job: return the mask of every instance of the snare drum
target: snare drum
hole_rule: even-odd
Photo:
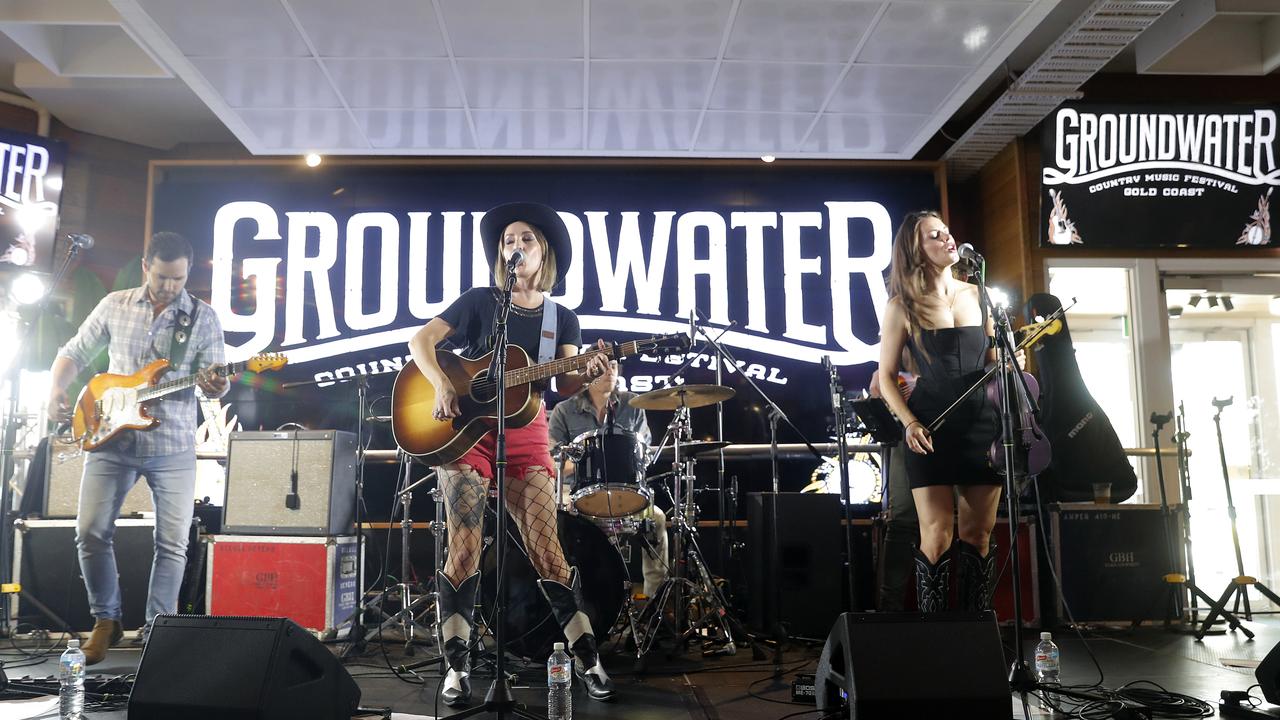
[[[582,434],[573,441],[580,454],[570,502],[581,515],[596,518],[623,518],[641,513],[649,507],[652,501],[652,491],[644,484],[644,475],[647,462],[647,447],[634,433],[597,430]]]

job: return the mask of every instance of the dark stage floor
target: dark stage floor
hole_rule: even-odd
[[[741,649],[737,655],[703,660],[692,655],[682,658],[654,660],[643,676],[633,673],[630,659],[616,654],[607,660],[619,689],[617,701],[607,704],[591,702],[575,687],[574,712],[578,718],[613,718],[629,720],[719,720],[773,720],[809,710],[801,719],[819,717],[812,706],[790,704],[790,682],[797,672],[813,672],[820,647],[797,643],[787,648],[781,681],[775,679],[770,661],[753,661],[750,649]],[[1136,681],[1152,681],[1171,691],[1189,695],[1216,706],[1221,689],[1244,690],[1254,683],[1253,670],[1227,667],[1225,660],[1260,660],[1280,639],[1280,620],[1268,619],[1247,623],[1257,634],[1256,640],[1248,641],[1239,633],[1211,636],[1199,644],[1190,636],[1163,632],[1160,628],[1142,628],[1132,632],[1098,631],[1082,639],[1064,631],[1054,632],[1063,656],[1063,683],[1090,684],[1099,682],[1099,673],[1086,652],[1085,641],[1101,666],[1103,684],[1111,690]],[[364,706],[390,706],[400,718],[435,717],[433,701],[437,678],[429,672],[413,684],[396,679],[375,645],[369,653],[347,664],[362,689]],[[56,652],[42,658],[27,658],[5,647],[6,672],[13,681],[56,673]],[[538,712],[545,706],[545,671],[538,667],[523,670],[515,689],[516,699]],[[124,647],[113,649],[105,662],[90,669],[96,676],[134,673],[141,653],[137,648]],[[192,648],[191,676],[198,679],[201,669],[198,648]],[[403,662],[399,645],[386,645],[392,666]],[[88,713],[92,718],[126,718],[124,710]],[[859,651],[884,655],[904,652],[901,648],[875,647]],[[1012,699],[1009,718],[1023,718],[1020,704]],[[1029,631],[1026,640],[1028,656],[1038,637]],[[488,679],[476,677],[478,695],[488,686]],[[1036,709],[1032,717],[1047,716]],[[441,716],[450,714],[442,705]]]

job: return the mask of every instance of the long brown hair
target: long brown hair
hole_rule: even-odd
[[[926,218],[931,217],[941,220],[940,214],[934,210],[922,210],[907,214],[899,227],[895,236],[888,285],[889,296],[898,299],[907,317],[910,335],[917,348],[924,352],[920,339],[924,306],[937,302],[931,294],[927,272],[928,264],[921,247],[919,232],[920,223]]]

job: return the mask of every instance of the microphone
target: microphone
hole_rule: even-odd
[[[691,343],[696,340],[697,326],[695,316],[696,309],[691,309],[689,313],[689,335]]]
[[[82,234],[75,233],[67,235],[67,239],[76,247],[82,249],[89,249],[93,247],[95,243],[94,237],[88,234]]]
[[[525,259],[525,254],[521,249],[516,249],[508,259],[507,262],[507,273],[513,273],[517,267],[524,263]]]
[[[962,243],[957,249],[960,259],[976,267],[981,267],[985,262],[983,256],[969,243]]]

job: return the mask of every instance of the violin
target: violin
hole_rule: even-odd
[[[1039,397],[1040,391],[1036,378],[1029,373],[1019,370],[1021,377],[1009,376],[1008,383],[1013,390],[1010,400],[1013,428],[1015,475],[1037,475],[1048,466],[1052,458],[1051,447],[1046,433],[1040,428],[1034,407],[1029,398]],[[1001,374],[996,372],[986,383],[985,392],[991,406],[1000,412],[1004,406],[1003,399],[1003,384]],[[1003,431],[992,442],[988,449],[988,459],[992,467],[999,472],[1004,472],[1006,460],[1003,441]]]

